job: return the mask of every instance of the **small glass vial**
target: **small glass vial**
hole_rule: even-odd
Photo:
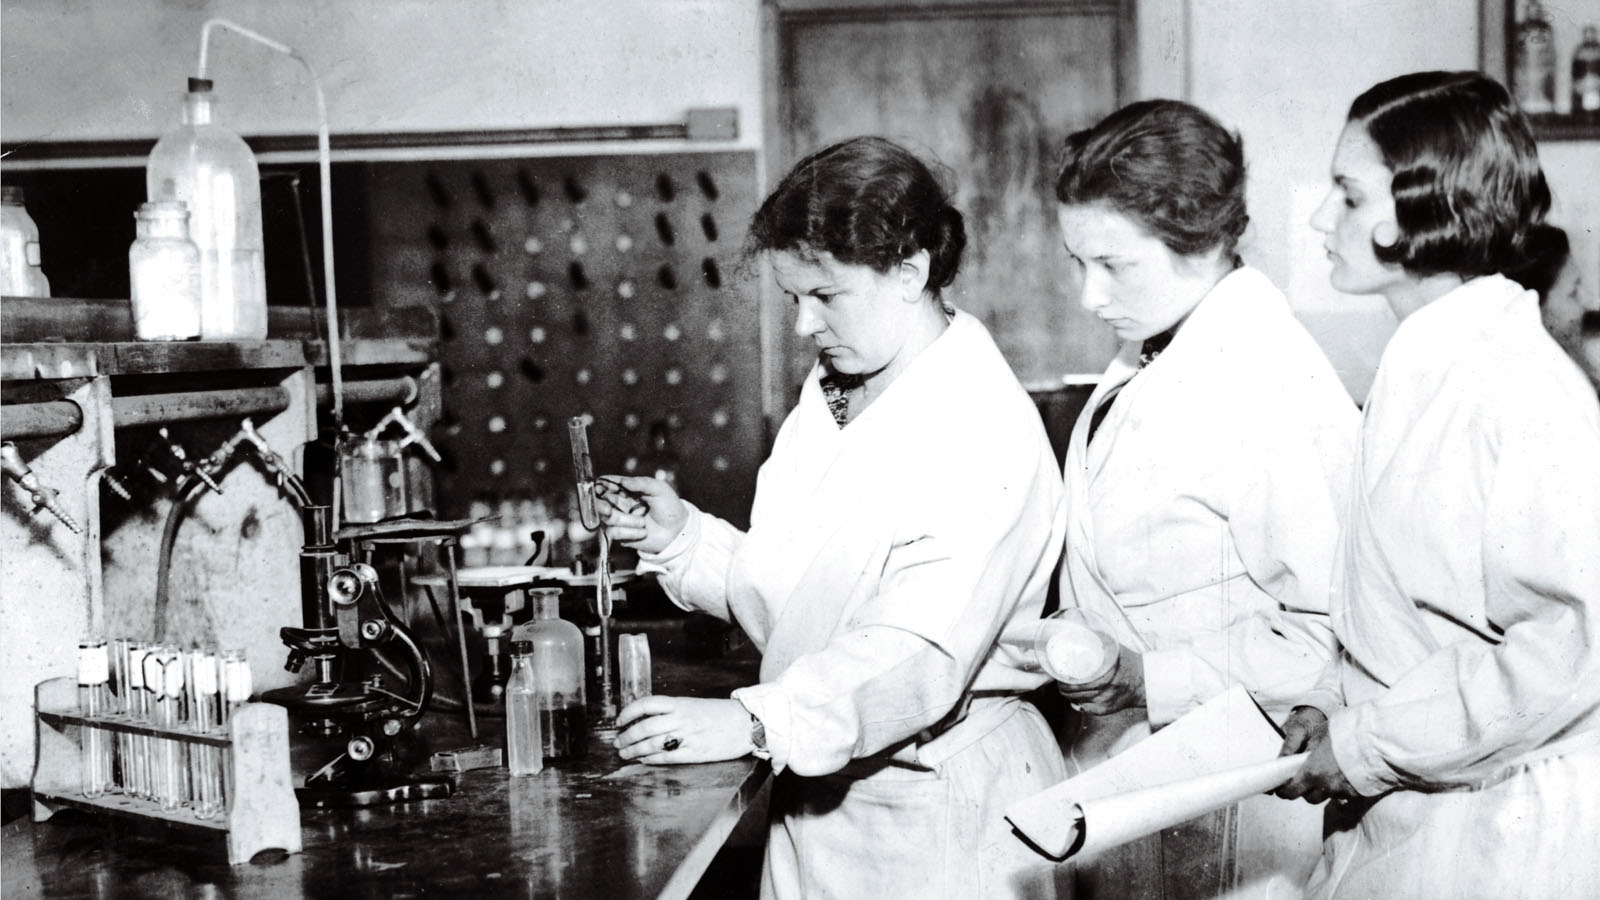
[[[108,714],[107,684],[109,680],[109,658],[105,640],[84,640],[79,642],[78,661],[79,706],[81,715],[88,717],[99,717]],[[113,745],[109,731],[86,723],[82,728],[81,766],[83,795],[89,799],[99,798],[112,788]]]
[[[512,643],[511,673],[505,689],[506,756],[509,773],[513,776],[538,774],[544,767],[544,742],[542,738],[540,700],[533,660],[533,645],[531,641],[519,640]]]
[[[1600,121],[1600,33],[1594,25],[1588,25],[1583,29],[1581,42],[1574,50],[1571,66],[1572,115],[1586,121]]]
[[[652,695],[652,676],[651,657],[647,634],[619,634],[618,639],[618,653],[619,707],[624,709],[637,700]]]
[[[1555,107],[1555,79],[1556,57],[1553,29],[1542,4],[1537,0],[1528,0],[1525,17],[1517,24],[1513,46],[1513,67],[1512,78],[1515,100],[1523,112],[1529,114],[1552,113]]]
[[[4,235],[0,247],[0,294],[7,296],[50,297],[49,283],[41,268],[41,248],[39,230],[26,209],[24,190],[20,187],[8,185],[0,187],[0,235]]]
[[[184,340],[198,338],[201,333],[201,274],[200,251],[189,235],[189,211],[182,201],[168,200],[143,203],[135,213],[137,235],[129,251],[131,302],[136,337],[140,340]]]

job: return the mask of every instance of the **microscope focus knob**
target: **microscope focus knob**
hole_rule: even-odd
[[[339,568],[329,577],[328,590],[330,598],[336,606],[352,606],[357,602],[364,591],[376,589],[378,578],[376,570],[372,566],[362,563],[358,563]]]
[[[375,749],[375,744],[370,738],[363,735],[359,735],[350,739],[347,744],[346,752],[350,759],[359,762],[371,758]]]

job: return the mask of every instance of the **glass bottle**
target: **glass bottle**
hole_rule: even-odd
[[[190,235],[200,252],[202,313],[201,334],[206,340],[265,339],[267,324],[259,170],[254,156],[242,137],[214,122],[214,99],[210,80],[190,78],[180,126],[162,136],[146,161],[147,200],[183,200],[191,211]]]
[[[200,337],[202,308],[200,251],[189,235],[189,211],[183,202],[167,200],[143,203],[135,213],[136,238],[129,250],[131,305],[136,339],[141,340],[186,340]]]
[[[1540,0],[1529,0],[1524,18],[1517,24],[1513,52],[1513,88],[1516,100],[1523,112],[1530,114],[1549,113],[1554,111],[1555,89],[1555,50],[1552,27]]]
[[[619,634],[618,639],[618,661],[617,666],[619,686],[618,709],[624,709],[634,702],[652,694],[652,672],[651,657],[647,634]]]
[[[50,297],[49,283],[41,268],[41,248],[38,228],[26,209],[24,189],[17,186],[7,185],[0,188],[0,233],[3,237],[3,245],[0,249],[0,295]]]
[[[542,720],[541,699],[533,655],[534,645],[531,641],[519,640],[512,643],[512,670],[505,689],[506,755],[509,772],[512,776],[537,774],[543,768],[545,743],[542,738]]]
[[[583,635],[577,626],[559,617],[559,589],[537,588],[528,591],[536,609],[536,620],[518,628],[517,634],[531,642],[545,759],[550,760],[576,759],[584,756],[587,748],[587,723]]]
[[[1571,64],[1572,86],[1572,115],[1588,121],[1600,120],[1600,36],[1595,25],[1587,25],[1583,30],[1581,43],[1575,48]]]

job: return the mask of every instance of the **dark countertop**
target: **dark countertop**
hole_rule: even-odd
[[[685,898],[768,779],[769,766],[753,759],[679,767],[626,766],[604,739],[593,734],[586,759],[548,767],[538,775],[511,779],[503,768],[464,772],[452,797],[356,810],[301,810],[304,850],[299,854],[264,853],[251,863],[229,867],[219,836],[198,831],[63,811],[43,824],[22,819],[6,825],[2,836],[4,898],[339,897]],[[731,687],[753,680],[753,661],[691,662],[657,659],[656,692],[726,697]],[[492,719],[484,737],[498,743],[500,720]]]

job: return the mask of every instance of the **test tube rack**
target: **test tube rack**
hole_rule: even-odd
[[[84,716],[78,710],[78,686],[76,678],[64,677],[45,680],[36,686],[37,759],[32,787],[35,821],[45,821],[61,808],[72,808],[92,813],[159,821],[186,828],[225,832],[229,864],[240,865],[264,849],[300,852],[302,845],[299,811],[290,773],[287,710],[273,704],[245,703],[234,711],[226,731],[204,733],[132,723],[117,716]],[[225,748],[226,808],[213,819],[198,819],[190,809],[163,810],[158,803],[109,792],[95,799],[81,795],[83,733],[87,728],[173,740],[189,745]]]

